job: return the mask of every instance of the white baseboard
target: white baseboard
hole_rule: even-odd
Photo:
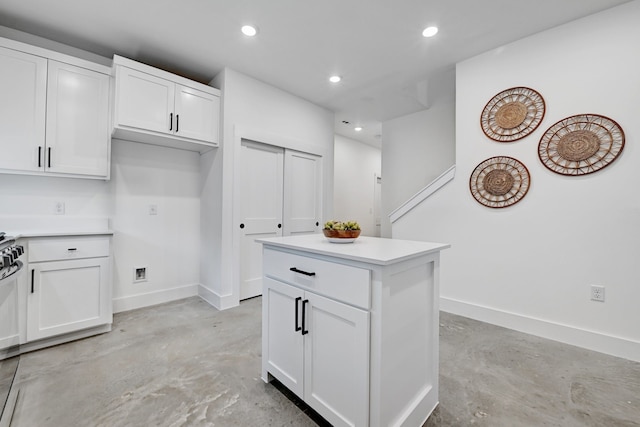
[[[122,297],[113,299],[113,309],[114,313],[117,313],[145,307],[199,295],[198,294],[198,284],[191,284],[174,288],[161,290],[153,292]]]
[[[446,312],[466,317],[552,340],[635,361],[640,362],[640,342],[604,334],[532,317],[525,316],[515,313],[499,310],[449,298],[440,297],[440,310]]]
[[[239,301],[230,294],[226,295],[220,295],[208,288],[202,285],[199,285],[198,290],[198,295],[204,300],[214,307],[219,310],[223,310],[235,307],[239,305]]]

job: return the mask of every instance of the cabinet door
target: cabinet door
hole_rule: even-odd
[[[109,153],[109,76],[89,70],[50,60],[48,70],[47,120],[46,133],[46,154],[45,171],[50,172],[98,176],[108,177]]]
[[[304,297],[309,301],[306,305],[306,328],[309,332],[305,335],[304,352],[304,401],[335,426],[368,426],[369,411],[369,313],[365,311],[307,292]]]
[[[307,234],[320,232],[320,225],[322,210],[322,158],[319,156],[290,150],[286,150],[284,164],[284,185],[283,218],[284,226],[283,235]]]
[[[38,163],[42,164],[43,158],[38,159],[38,154],[44,149],[45,137],[45,116],[47,73],[47,61],[43,58],[13,50],[0,47],[0,104],[0,169],[26,171],[39,171]]]
[[[176,85],[175,112],[176,116],[175,121],[175,130],[176,134],[182,137],[213,143],[218,143],[218,128],[220,109],[220,101],[218,96],[206,93],[186,86]]]
[[[173,112],[174,107],[175,83],[151,75],[121,66],[116,67],[116,90],[115,125],[135,128],[167,134],[173,134],[175,127],[175,120]]]
[[[263,378],[267,380],[267,372],[271,374],[290,390],[301,398],[303,397],[303,342],[304,338],[301,332],[301,303],[304,291],[266,277],[264,283],[263,306]]]
[[[38,263],[30,265],[31,282],[27,302],[27,340],[30,341],[110,323],[112,320],[111,299],[108,283],[108,257]]]

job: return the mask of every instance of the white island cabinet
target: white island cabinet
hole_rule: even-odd
[[[349,244],[330,243],[322,235],[310,235],[257,239],[263,246],[263,312],[262,377],[266,383],[274,377],[335,426],[421,426],[438,404],[438,384],[439,254],[448,244],[362,237]]]

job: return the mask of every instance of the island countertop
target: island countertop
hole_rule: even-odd
[[[442,250],[450,247],[450,244],[432,242],[416,241],[361,236],[351,243],[331,243],[321,234],[279,237],[256,239],[256,242],[275,247],[335,257],[379,265],[388,265]]]

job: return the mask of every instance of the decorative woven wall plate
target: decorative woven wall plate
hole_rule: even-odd
[[[521,200],[527,194],[530,184],[530,177],[529,172],[523,163],[513,158],[504,156],[499,156],[490,158],[484,161],[477,166],[472,173],[470,179],[470,190],[473,196],[480,204],[493,208],[501,208],[510,206]]]
[[[625,140],[624,132],[617,122],[607,117],[595,114],[582,114],[569,117],[558,122],[549,128],[542,137],[539,143],[538,152],[539,157],[545,167],[558,174],[574,176],[590,174],[607,166],[617,158],[624,148]]]
[[[545,102],[541,95],[535,90],[525,87],[515,87],[503,91],[494,96],[483,109],[480,120],[483,132],[490,138],[499,142],[511,142],[523,138],[535,130],[539,125],[544,117],[545,111]]]

